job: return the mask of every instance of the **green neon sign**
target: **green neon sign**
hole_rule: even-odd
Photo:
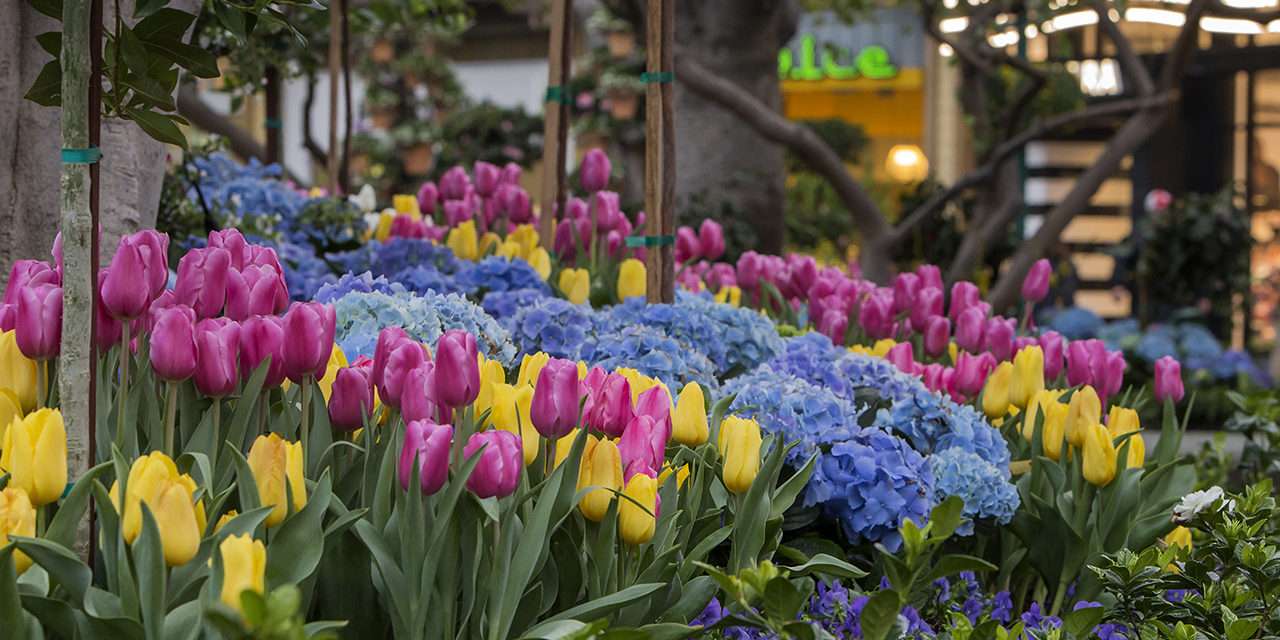
[[[785,80],[817,81],[825,79],[846,80],[862,77],[876,80],[891,78],[897,75],[899,69],[890,62],[888,51],[880,45],[868,45],[853,56],[850,49],[829,45],[823,46],[820,52],[814,36],[807,34],[801,37],[798,60],[791,48],[784,48],[779,52],[778,61],[779,77]],[[841,60],[850,60],[851,64],[843,64]]]

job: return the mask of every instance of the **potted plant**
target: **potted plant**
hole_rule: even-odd
[[[383,38],[374,42],[370,50],[369,58],[375,63],[384,64],[389,63],[395,59],[396,55],[394,43],[391,40]]]
[[[605,36],[606,46],[610,56],[615,59],[622,59],[630,56],[636,51],[636,36],[630,25],[626,21],[619,18],[602,8],[594,13],[588,20],[588,28]]]
[[[436,138],[433,128],[427,122],[415,121],[399,125],[393,132],[393,137],[400,151],[405,174],[412,176],[422,176],[429,173],[434,163],[434,142]]]
[[[631,120],[636,117],[639,105],[639,96],[644,92],[644,86],[638,76],[630,75],[612,71],[606,71],[601,78],[600,85],[609,101],[608,109],[612,117],[619,120]]]
[[[377,129],[388,130],[395,126],[398,114],[399,97],[394,91],[374,84],[367,92],[365,98],[365,105],[368,110],[372,126]]]
[[[371,132],[360,132],[353,135],[351,141],[351,156],[348,162],[348,168],[350,175],[359,177],[367,175],[373,159],[386,155],[386,145],[385,140]]]

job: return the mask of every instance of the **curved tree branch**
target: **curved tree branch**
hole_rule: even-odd
[[[1104,0],[1093,0],[1092,4],[1101,29],[1112,42],[1116,48],[1118,60],[1123,74],[1137,85],[1138,93],[1142,95],[1150,95],[1156,90],[1153,78],[1136,54],[1129,39],[1123,34],[1110,15],[1110,8]]]
[[[243,158],[255,158],[264,161],[268,158],[265,147],[257,141],[252,134],[236,125],[231,119],[217,112],[201,101],[193,87],[189,84],[179,87],[176,101],[178,113],[197,127],[206,131],[226,138],[232,151]]]

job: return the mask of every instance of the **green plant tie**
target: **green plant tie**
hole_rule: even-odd
[[[279,118],[266,118],[265,123],[265,127],[269,129],[282,129],[282,123]]]
[[[628,236],[625,240],[625,244],[627,248],[648,247],[675,245],[675,235],[642,236]]]
[[[101,150],[96,147],[91,147],[87,148],[61,148],[61,162],[64,164],[93,164],[98,163],[102,156]]]
[[[640,78],[643,83],[670,83],[674,82],[674,74],[672,71],[652,72],[646,72],[641,73]]]
[[[546,94],[546,102],[554,102],[567,105],[571,104],[570,99],[566,91],[564,86],[558,85],[552,85],[547,87]]]

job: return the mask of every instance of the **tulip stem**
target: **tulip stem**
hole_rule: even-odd
[[[48,382],[47,378],[48,374],[48,360],[39,360],[38,365],[36,379],[36,392],[37,408],[43,408],[47,406],[48,386]]]
[[[210,452],[210,466],[213,474],[216,479],[217,471],[217,463],[218,453],[221,443],[220,429],[221,417],[221,397],[213,398],[212,409],[213,445]]]
[[[173,381],[167,381],[167,387],[166,408],[164,428],[164,450],[172,457],[176,457],[174,436],[178,393],[177,383]]]
[[[302,443],[303,455],[303,467],[306,468],[309,438],[311,394],[313,380],[313,376],[306,376],[301,383],[301,426],[300,439]]]
[[[120,361],[120,383],[118,395],[117,438],[122,438],[125,431],[128,388],[129,384],[130,336],[130,323],[123,321],[122,326]]]

